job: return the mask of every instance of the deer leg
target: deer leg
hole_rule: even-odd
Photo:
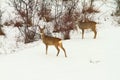
[[[66,52],[61,42],[59,46],[64,52],[66,58],[67,57]]]
[[[84,29],[82,29],[82,39],[84,39]]]
[[[60,51],[61,50],[57,47],[59,46],[55,46],[57,50],[58,51],[56,56],[58,56]]]
[[[46,43],[46,54],[47,56],[48,45]]]
[[[94,34],[94,39],[96,39],[97,31],[95,30],[93,30]]]

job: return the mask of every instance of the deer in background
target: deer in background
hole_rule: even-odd
[[[39,27],[41,38],[43,42],[46,46],[46,53],[47,55],[48,46],[51,45],[55,46],[55,48],[56,48],[58,52],[57,51],[57,56],[58,56],[60,51],[59,47],[64,51],[65,57],[67,57],[66,52],[62,44],[62,40],[59,38],[49,36],[45,35],[44,31],[45,27],[45,26],[42,28],[40,28],[40,25]]]
[[[91,29],[94,33],[94,39],[96,39],[97,33],[96,29],[96,25],[97,23],[93,21],[84,22],[78,21],[76,21],[76,23],[78,26],[82,31],[82,39],[84,39],[84,30],[87,29]]]

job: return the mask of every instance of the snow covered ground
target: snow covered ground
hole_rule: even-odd
[[[69,58],[65,58],[62,49],[59,56],[57,58],[56,55],[57,51],[56,50],[53,46],[49,47],[48,51],[48,55],[45,54],[45,46],[42,42],[41,40],[37,42],[36,41],[37,45],[33,47],[31,47],[15,53],[6,55],[7,54],[0,55],[0,80],[120,80],[119,73],[120,75],[120,62],[119,64],[120,58],[120,35],[119,37],[120,31],[120,27],[114,27],[110,26],[108,29],[106,26],[106,28],[99,30],[98,29],[98,34],[97,39],[92,39],[92,33],[85,33],[85,38],[83,41],[81,38],[81,33],[80,36],[70,40],[63,41],[64,46],[66,50],[68,57]]]
[[[86,32],[85,35],[85,39],[82,40],[80,31],[76,32],[71,32],[71,40],[67,40],[63,41],[63,44],[66,50],[68,57],[66,58],[65,59],[64,54],[62,50],[61,50],[60,54],[57,58],[56,55],[57,51],[53,46],[49,47],[48,51],[48,55],[45,54],[45,46],[40,39],[39,41],[32,43],[28,44],[18,43],[18,44],[15,42],[19,34],[20,33],[15,33],[18,32],[15,28],[11,27],[6,28],[6,27],[3,28],[6,34],[7,34],[6,38],[0,36],[0,54],[1,52],[0,56],[0,80],[120,80],[119,73],[120,75],[120,35],[119,37],[120,32],[120,28],[113,19],[110,15],[113,8],[109,7],[109,5],[112,6],[110,5],[116,6],[112,4],[114,3],[110,3],[106,6],[107,5],[103,5],[100,10],[103,10],[104,15],[102,15],[98,21],[98,22],[102,23],[97,25],[97,28],[98,34],[96,39],[92,39],[93,37],[93,33],[91,32]],[[98,18],[99,14],[96,18]],[[98,6],[101,5],[100,3]],[[5,6],[2,7],[5,8]],[[6,53],[8,54],[3,54]]]

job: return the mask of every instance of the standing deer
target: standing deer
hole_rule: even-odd
[[[97,23],[93,21],[85,22],[77,21],[76,23],[78,26],[82,31],[82,39],[84,39],[84,30],[87,29],[91,29],[94,33],[94,39],[96,39],[97,32],[96,29],[96,25]]]
[[[55,46],[55,48],[56,48],[58,52],[57,51],[57,56],[58,56],[60,51],[59,47],[64,51],[65,57],[67,57],[66,52],[62,44],[62,40],[60,38],[52,37],[45,35],[44,31],[45,27],[44,28],[40,28],[40,26],[39,26],[41,38],[43,42],[46,46],[46,53],[47,55],[48,46],[51,45]]]

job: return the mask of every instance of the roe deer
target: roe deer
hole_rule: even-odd
[[[57,51],[57,56],[58,56],[60,51],[59,47],[64,51],[65,57],[67,57],[66,52],[62,44],[62,40],[60,38],[52,37],[45,35],[44,31],[45,27],[44,28],[40,28],[40,26],[39,26],[41,38],[43,42],[46,46],[46,53],[47,55],[47,50],[49,45],[52,45],[56,47],[54,48],[56,48],[58,52]]]
[[[82,40],[84,37],[84,30],[87,29],[91,29],[94,33],[94,39],[96,39],[97,32],[96,29],[96,25],[97,23],[93,21],[85,22],[78,21],[76,22],[78,26],[82,31]]]

